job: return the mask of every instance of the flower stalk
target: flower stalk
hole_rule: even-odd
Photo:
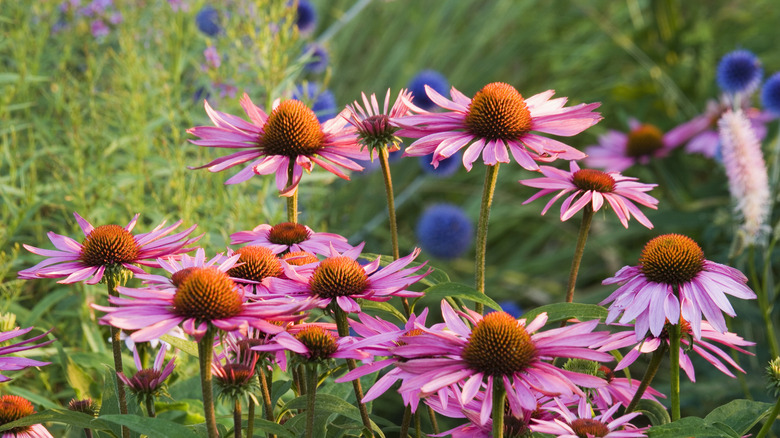
[[[120,336],[121,330],[111,324],[110,328],[111,334],[111,341],[115,370],[118,374],[123,372],[123,367],[121,347],[122,343]],[[128,415],[128,410],[125,385],[121,379],[116,378],[117,392],[117,396],[119,404],[119,410],[121,415]],[[117,289],[121,273],[107,272],[105,278],[109,296],[115,298],[119,296]],[[122,438],[130,438],[130,429],[126,426],[122,426]]]
[[[312,438],[314,425],[315,411],[316,393],[318,382],[318,372],[317,370],[318,366],[316,362],[312,362],[307,365],[306,370],[307,392],[306,427],[306,438]]]
[[[477,228],[476,247],[476,261],[475,265],[476,289],[481,293],[485,294],[485,269],[487,249],[487,236],[490,210],[495,190],[499,167],[499,162],[494,165],[488,165],[487,167],[480,210],[480,214]],[[477,303],[475,309],[478,313],[482,313],[484,309],[482,303]]]
[[[219,437],[216,425],[216,421],[213,395],[211,361],[213,353],[213,347],[215,328],[210,324],[204,335],[198,343],[198,350],[200,369],[205,421],[206,421],[206,427],[209,438],[217,438]]]
[[[588,236],[594,212],[594,211],[590,203],[584,207],[583,211],[582,220],[580,226],[574,254],[572,262],[567,287],[566,298],[566,302],[569,303],[573,302],[573,296],[580,266]]]
[[[493,422],[492,425],[492,438],[503,438],[504,426],[504,420],[506,392],[501,378],[494,378],[494,384],[492,398],[493,396],[492,417]]]
[[[240,399],[236,399],[234,405],[233,413],[234,427],[234,438],[242,438],[242,410],[241,406]]]
[[[297,223],[298,210],[298,191],[296,187],[293,192],[287,199],[287,221],[293,223]],[[290,185],[293,183],[295,164],[295,160],[291,157],[289,162],[287,180]]]
[[[682,321],[678,321],[678,324],[670,324],[668,328],[670,345],[670,379],[671,417],[672,421],[679,420],[681,416],[680,411],[680,359],[679,355],[680,351],[680,325]]]
[[[662,343],[654,352],[651,358],[651,360],[641,382],[628,406],[626,407],[625,414],[633,412],[636,408],[644,393],[654,378],[658,370],[665,355],[665,344]]]
[[[360,379],[352,379],[353,388],[361,417],[365,430],[369,438],[373,438],[373,431],[367,409],[365,405],[362,401],[364,397]],[[340,337],[345,337],[349,336],[349,329],[347,320],[347,316],[343,309],[339,306],[334,304],[332,307],[334,312],[334,316],[337,326],[337,330]],[[348,357],[346,360],[348,368],[351,371],[357,368],[355,360]]]

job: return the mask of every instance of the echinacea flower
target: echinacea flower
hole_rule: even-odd
[[[72,411],[79,412],[95,417],[99,414],[100,407],[98,403],[90,398],[79,399],[73,398],[68,404],[68,409]]]
[[[703,252],[697,243],[687,236],[676,234],[665,234],[652,239],[645,246],[639,259],[639,265],[622,267],[614,277],[604,280],[602,284],[619,284],[619,288],[599,304],[613,303],[609,306],[606,323],[611,323],[620,317],[619,323],[626,324],[635,320],[636,340],[642,340],[649,329],[654,337],[659,337],[667,321],[677,325],[681,317],[690,324],[695,338],[700,341],[702,337],[702,313],[716,331],[723,333],[728,331],[721,311],[733,317],[735,313],[725,294],[744,299],[753,299],[757,296],[746,284],[748,279],[737,269],[705,259]]]
[[[762,243],[770,228],[768,222],[771,211],[772,197],[769,185],[769,178],[760,143],[753,132],[750,123],[741,110],[725,112],[718,123],[722,147],[723,162],[729,184],[729,189],[732,199],[735,203],[735,211],[741,220],[739,233],[744,242],[748,245]]]
[[[718,84],[723,91],[734,94],[739,93],[749,94],[757,88],[762,78],[763,72],[759,59],[752,53],[746,50],[736,50],[725,55],[720,61],[717,67],[717,73],[716,78]]]
[[[390,89],[388,89],[384,101],[384,105],[381,111],[375,94],[371,95],[370,99],[362,92],[363,107],[356,101],[347,106],[348,111],[347,119],[356,129],[360,144],[368,149],[371,159],[375,151],[385,147],[390,152],[398,150],[402,140],[394,135],[399,128],[390,124],[390,118],[400,118],[410,113],[408,103],[412,96],[407,90],[401,89],[393,105],[389,109],[390,97]]]
[[[537,406],[536,391],[551,395],[585,395],[578,386],[591,387],[604,386],[604,380],[593,376],[562,370],[547,362],[556,357],[570,357],[609,362],[611,355],[589,349],[594,345],[598,345],[606,338],[607,332],[593,332],[598,323],[596,319],[542,332],[536,332],[547,323],[547,313],[542,313],[530,322],[523,319],[518,320],[503,312],[495,312],[483,315],[468,309],[461,313],[474,327],[467,326],[446,301],[442,301],[441,308],[446,328],[421,328],[422,334],[402,338],[405,343],[392,350],[394,354],[408,360],[396,363],[398,367],[414,377],[404,379],[400,392],[416,390],[422,397],[435,394],[445,399],[452,386],[461,392],[460,404],[466,405],[484,389],[483,402],[479,417],[479,424],[485,424],[492,411],[492,395],[497,381],[502,382],[512,414],[519,417],[523,410],[534,410]]]
[[[167,348],[167,344],[162,344],[156,356],[152,368],[144,368],[137,350],[134,350],[133,355],[137,372],[130,379],[122,372],[117,373],[119,378],[140,400],[144,402],[149,398],[157,397],[164,394],[164,383],[174,370],[176,354],[163,366],[164,361]]]
[[[419,254],[420,250],[416,249],[410,254],[392,262],[380,269],[380,257],[363,266],[357,262],[364,244],[360,245],[342,253],[332,249],[326,258],[308,275],[285,266],[285,278],[270,278],[268,287],[272,294],[296,297],[308,297],[319,299],[321,304],[326,306],[333,303],[348,313],[358,313],[361,309],[356,299],[364,299],[372,301],[389,301],[393,296],[404,297],[416,297],[423,294],[405,289],[430,273],[430,269],[420,274],[415,273],[424,267],[425,263],[414,267],[407,267]]]
[[[481,154],[486,166],[510,162],[509,152],[524,169],[537,170],[538,166],[534,160],[549,162],[558,158],[572,160],[584,158],[585,154],[561,142],[533,133],[537,132],[562,136],[576,135],[601,120],[601,115],[593,111],[600,103],[582,104],[564,108],[567,98],[550,99],[554,93],[552,89],[525,99],[512,85],[497,82],[486,85],[470,99],[453,87],[450,92],[452,100],[446,98],[427,85],[426,92],[433,102],[449,111],[442,113],[424,113],[393,120],[403,128],[397,135],[418,139],[405,150],[404,156],[419,156],[433,154],[432,164],[435,168],[439,161],[449,157],[468,145],[463,155],[463,164],[468,171]]]
[[[352,248],[345,237],[333,233],[315,232],[308,226],[298,223],[285,222],[276,225],[262,224],[257,226],[250,231],[242,231],[231,234],[231,245],[241,244],[265,246],[271,249],[276,254],[299,251],[304,251],[314,254],[324,255],[330,253],[330,246],[339,251],[346,251]]]
[[[544,177],[518,181],[524,185],[542,189],[523,203],[523,205],[548,194],[558,192],[546,205],[542,211],[542,216],[559,199],[568,195],[561,207],[561,221],[568,220],[585,206],[590,205],[594,212],[599,210],[606,202],[610,205],[624,227],[628,229],[628,221],[632,215],[643,225],[649,228],[653,228],[652,224],[633,202],[655,209],[659,200],[645,194],[657,185],[638,182],[638,178],[624,176],[617,172],[605,172],[593,169],[581,169],[576,162],[570,161],[570,172],[547,166],[541,166],[540,170]]]
[[[105,312],[101,322],[126,330],[134,330],[130,337],[137,342],[158,338],[180,324],[183,330],[199,341],[211,325],[222,331],[246,333],[250,325],[269,333],[277,333],[283,329],[269,321],[289,321],[303,318],[297,312],[307,310],[313,306],[310,302],[282,297],[253,302],[247,302],[243,288],[236,284],[224,270],[232,268],[234,262],[218,267],[199,267],[180,271],[180,275],[173,280],[176,288],[157,289],[153,288],[138,289],[119,287],[118,292],[126,297],[108,297],[113,307],[93,305],[95,309]]]
[[[19,396],[13,395],[2,395],[0,398],[0,425],[10,423],[35,413],[33,405],[27,400]],[[10,429],[0,432],[0,438],[54,438],[42,424],[15,427]]]
[[[617,404],[598,415],[594,416],[593,409],[582,398],[575,413],[557,401],[557,408],[553,407],[548,409],[560,416],[551,420],[533,420],[531,428],[534,432],[550,434],[559,438],[589,438],[593,437],[608,438],[627,438],[646,437],[645,431],[646,427],[638,428],[629,422],[638,416],[639,412],[630,413],[613,419],[615,413],[621,405]]]
[[[249,117],[250,123],[236,116],[214,110],[205,101],[205,110],[215,126],[197,126],[186,131],[200,139],[190,141],[197,146],[239,149],[239,151],[217,159],[197,168],[205,168],[214,173],[249,162],[242,170],[227,180],[225,184],[235,184],[249,180],[252,176],[275,174],[277,187],[282,196],[293,196],[304,170],[310,171],[315,163],[345,180],[350,178],[336,166],[359,172],[363,168],[351,159],[367,159],[368,153],[360,150],[354,130],[343,117],[335,117],[321,125],[315,113],[299,100],[274,101],[271,113],[267,114],[253,103],[245,93],[240,104]]]
[[[418,242],[423,250],[440,259],[455,259],[464,254],[474,242],[474,225],[462,208],[452,204],[435,204],[426,209],[418,220],[415,231]]]
[[[338,358],[365,359],[367,354],[349,347],[355,340],[350,337],[340,337],[334,332],[319,325],[310,324],[298,331],[294,335],[286,331],[277,334],[270,343],[253,347],[253,350],[266,352],[284,350],[295,352],[304,362],[320,362]]]
[[[138,214],[124,227],[112,224],[95,227],[75,212],[75,217],[85,236],[81,244],[72,238],[49,232],[48,237],[57,250],[49,250],[23,245],[28,251],[48,258],[33,267],[18,272],[18,277],[24,279],[53,278],[66,277],[58,282],[67,284],[83,281],[87,284],[96,284],[102,281],[106,272],[115,275],[124,269],[138,275],[146,272],[136,265],[159,267],[158,258],[178,255],[195,249],[186,246],[197,241],[200,237],[186,238],[197,227],[195,225],[179,233],[167,236],[183,222],[179,221],[170,226],[163,228],[165,221],[150,232],[135,235],[131,233],[137,222]]]
[[[235,337],[228,336],[221,342],[217,342],[224,347],[220,353],[215,352],[214,357],[211,363],[211,368],[218,397],[234,402],[243,398],[248,394],[258,392],[259,388],[258,381],[255,377],[256,366],[260,356],[254,351],[239,344]]]
[[[716,330],[706,321],[701,321],[701,338],[692,337],[691,325],[683,320],[681,326],[680,365],[691,381],[695,382],[695,370],[687,352],[692,351],[696,353],[729,377],[736,377],[723,362],[743,373],[745,372],[732,357],[717,345],[722,345],[745,354],[754,355],[740,347],[756,345],[754,342],[747,341],[734,333],[728,332],[723,333]],[[669,345],[669,334],[666,327],[659,336],[648,335],[638,342],[635,335],[630,332],[619,332],[612,335],[609,341],[599,349],[604,351],[633,346],[630,352],[626,353],[616,367],[615,371],[621,370],[631,365],[640,355],[653,352],[663,345]]]
[[[235,266],[227,272],[233,280],[247,289],[252,291],[249,298],[255,298],[268,294],[265,279],[283,276],[283,262],[270,248],[256,245],[247,245],[235,251],[231,250],[227,251],[229,256],[238,255],[239,257]]]
[[[24,369],[28,367],[35,367],[48,365],[51,363],[20,357],[8,356],[10,354],[42,347],[51,344],[54,340],[50,340],[37,344],[31,344],[41,339],[49,334],[51,330],[40,335],[8,345],[0,346],[0,371],[16,371]],[[34,327],[29,327],[24,329],[18,328],[4,332],[0,332],[0,345],[11,339],[21,336],[31,331]],[[5,382],[12,379],[0,374],[0,382]]]
[[[621,172],[636,164],[647,165],[651,158],[663,158],[672,150],[690,138],[688,132],[683,130],[674,130],[664,133],[654,125],[641,123],[633,118],[629,122],[629,132],[625,133],[612,130],[599,137],[598,144],[586,147],[585,152],[587,156],[584,163],[589,167]]]

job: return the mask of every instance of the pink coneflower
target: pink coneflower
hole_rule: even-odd
[[[277,277],[281,277],[284,271],[283,266],[286,263],[279,259],[271,249],[263,246],[253,245],[247,245],[235,251],[231,250],[227,251],[229,256],[239,256],[236,265],[227,272],[234,281],[245,287],[250,292],[250,298],[258,298],[268,294],[267,283],[267,279]]]
[[[166,271],[169,275],[147,274],[139,274],[136,277],[142,280],[145,285],[158,289],[176,289],[189,272],[196,268],[215,267],[221,271],[226,272],[237,263],[239,256],[238,254],[228,257],[221,253],[206,261],[204,249],[198,247],[194,257],[187,254],[183,254],[175,258],[171,257],[161,258],[157,260],[159,267]]]
[[[49,334],[51,330],[40,335],[5,346],[0,346],[0,371],[16,371],[31,367],[44,366],[51,363],[25,358],[9,356],[10,354],[42,347],[51,344],[54,340],[50,340],[37,344],[31,344],[41,339]],[[31,331],[34,327],[29,327],[24,329],[18,328],[5,332],[0,332],[0,345],[13,338],[24,335]],[[5,382],[12,379],[0,374],[0,382]]]
[[[15,421],[35,413],[33,405],[27,400],[19,396],[13,395],[4,395],[0,397],[0,425],[2,425]],[[40,423],[35,425],[16,427],[0,432],[0,438],[54,438]]]
[[[587,147],[585,151],[588,155],[585,161],[588,167],[604,169],[610,171],[622,172],[635,164],[648,164],[651,158],[658,158],[665,157],[673,149],[689,138],[688,133],[683,130],[671,130],[665,134],[655,126],[648,124],[643,124],[632,118],[629,122],[629,132],[625,133],[612,130],[599,137],[599,144]]]
[[[355,127],[361,145],[367,148],[372,159],[374,151],[380,148],[387,148],[389,152],[400,150],[401,139],[394,135],[399,128],[391,124],[389,120],[407,116],[410,112],[410,107],[420,112],[425,111],[411,104],[412,93],[405,89],[401,89],[392,107],[389,110],[390,94],[390,89],[388,89],[385,97],[383,109],[381,111],[375,94],[371,94],[370,99],[362,92],[363,107],[356,101],[352,104],[347,106],[346,120]]]
[[[138,289],[119,287],[118,292],[126,297],[108,297],[113,307],[106,307],[93,304],[93,308],[107,313],[100,321],[125,330],[134,330],[130,337],[137,342],[145,341],[159,337],[180,324],[183,330],[199,341],[211,325],[222,331],[246,333],[250,325],[272,334],[283,330],[268,320],[291,321],[304,317],[295,313],[312,307],[308,302],[286,298],[277,298],[254,302],[247,302],[242,288],[233,281],[226,272],[216,267],[198,267],[183,272],[174,282],[176,289],[156,289],[152,288]],[[229,265],[220,267],[226,269],[233,267]]]
[[[521,185],[543,189],[522,203],[526,204],[543,196],[553,193],[558,192],[546,205],[542,211],[542,216],[558,200],[568,194],[561,207],[561,221],[567,220],[587,205],[591,206],[594,211],[598,211],[606,201],[610,205],[624,227],[628,228],[628,221],[632,215],[643,225],[649,228],[653,228],[652,224],[633,202],[635,202],[655,210],[658,200],[644,193],[653,189],[657,184],[640,183],[637,178],[624,176],[617,172],[604,172],[592,169],[580,169],[576,162],[570,161],[570,172],[547,166],[541,166],[540,171],[546,177],[520,180]]]
[[[207,164],[196,168],[206,168],[213,173],[246,163],[251,162],[235,175],[227,180],[225,184],[234,184],[249,180],[252,176],[275,174],[277,187],[282,196],[291,196],[295,193],[304,169],[310,171],[315,163],[345,180],[350,178],[336,166],[355,171],[363,168],[351,159],[364,159],[368,157],[367,151],[360,151],[354,130],[343,117],[336,117],[321,125],[313,111],[299,100],[274,101],[270,115],[254,105],[248,95],[244,94],[241,103],[251,122],[235,116],[214,110],[205,101],[205,109],[215,126],[200,126],[189,129],[188,133],[197,136],[199,140],[190,140],[193,144],[208,147],[240,149],[240,151],[214,160]],[[289,174],[292,169],[291,179]]]
[[[283,350],[294,352],[306,362],[316,362],[339,358],[364,359],[369,355],[349,347],[355,342],[354,338],[348,337],[340,337],[334,332],[319,325],[311,324],[293,334],[284,331],[275,336],[270,343],[253,347],[252,350],[269,352]]]
[[[249,348],[244,348],[234,337],[229,336],[216,344],[221,344],[223,348],[221,352],[215,353],[211,365],[212,372],[219,397],[234,402],[259,389],[259,385],[255,376],[256,366],[260,356],[254,351]]]
[[[591,350],[590,346],[600,344],[607,336],[607,332],[593,332],[599,321],[593,320],[535,334],[547,322],[547,313],[542,313],[529,323],[524,319],[518,320],[503,312],[495,312],[483,315],[468,309],[462,315],[472,324],[473,329],[466,325],[445,300],[441,306],[446,329],[428,329],[421,327],[422,334],[404,337],[405,344],[393,350],[394,354],[407,359],[396,366],[415,377],[405,379],[399,391],[416,390],[422,396],[436,394],[445,399],[452,386],[461,392],[460,404],[467,405],[484,388],[483,403],[478,424],[485,424],[491,413],[495,379],[501,379],[512,414],[519,417],[523,410],[535,410],[537,405],[536,392],[542,392],[549,395],[585,395],[578,386],[597,387],[605,384],[604,379],[560,369],[545,361],[558,357],[570,357],[609,362],[612,358],[608,354]]]
[[[352,248],[345,237],[332,233],[314,232],[310,227],[297,223],[285,222],[273,226],[266,224],[258,225],[250,231],[240,231],[230,235],[232,245],[241,244],[256,245],[268,247],[276,254],[295,251],[304,251],[314,254],[329,254],[331,244],[337,251],[346,251]]]
[[[593,397],[594,402],[599,409],[605,410],[616,404],[621,404],[627,407],[630,403],[636,392],[640,384],[638,380],[615,376],[615,371],[603,365],[600,365],[597,375],[602,376],[607,381],[607,385],[602,387],[596,388]],[[652,400],[658,402],[656,397],[665,398],[665,395],[651,387],[647,387],[641,397],[643,399]]]
[[[133,235],[131,232],[135,226],[139,215],[135,215],[128,225],[124,227],[117,225],[103,225],[95,227],[75,212],[73,213],[85,236],[81,244],[68,237],[49,232],[48,237],[57,250],[49,250],[23,245],[29,252],[49,258],[32,267],[18,272],[18,277],[24,279],[53,278],[66,277],[57,283],[72,283],[83,281],[87,284],[96,284],[102,281],[106,271],[116,274],[123,268],[136,274],[145,274],[144,270],[136,265],[159,267],[158,258],[181,254],[193,250],[187,246],[197,241],[200,237],[186,238],[197,227],[195,225],[179,233],[165,237],[183,222],[179,221],[168,227],[163,228],[164,222],[148,233]]]
[[[768,222],[772,202],[766,166],[760,144],[751,128],[751,124],[740,109],[735,112],[729,110],[724,113],[718,123],[720,136],[722,143],[723,162],[729,182],[729,188],[732,198],[735,202],[735,211],[742,220],[740,226],[740,236],[746,245],[751,245],[763,242],[770,229]]]
[[[174,370],[176,356],[171,357],[167,364],[163,367],[167,346],[163,343],[156,357],[152,368],[144,368],[137,350],[134,350],[133,355],[137,372],[130,379],[122,372],[117,373],[118,376],[127,386],[140,400],[145,402],[147,399],[156,397],[164,393],[164,383]]]
[[[552,420],[534,420],[531,429],[535,432],[551,434],[559,438],[625,438],[646,437],[645,432],[646,428],[638,428],[628,422],[640,414],[638,411],[613,419],[613,416],[620,406],[618,403],[599,415],[594,416],[592,407],[587,404],[584,399],[581,399],[576,414],[556,400],[558,408],[547,408],[561,416]]]
[[[538,132],[562,136],[576,135],[601,120],[601,114],[591,111],[598,107],[600,103],[584,104],[564,108],[567,98],[550,99],[555,91],[549,90],[526,99],[510,84],[495,82],[485,86],[470,99],[453,87],[451,91],[452,101],[446,98],[427,85],[426,92],[432,101],[449,112],[421,114],[394,119],[394,123],[403,128],[397,134],[404,137],[419,138],[406,149],[404,156],[421,156],[433,154],[431,164],[437,168],[438,162],[451,156],[461,149],[469,145],[463,155],[463,164],[467,170],[471,170],[472,165],[481,154],[485,165],[510,162],[509,152],[524,169],[537,170],[538,166],[534,160],[549,162],[558,158],[572,160],[584,158],[585,154],[561,142],[533,133]]]
[[[701,322],[701,338],[697,339],[691,336],[691,325],[683,320],[681,326],[680,366],[686,373],[691,381],[695,382],[695,371],[690,358],[686,352],[691,350],[699,355],[722,372],[731,377],[736,377],[722,361],[743,373],[745,372],[731,356],[718,347],[719,344],[749,355],[753,354],[739,347],[743,346],[754,346],[754,342],[747,341],[735,334],[730,332],[722,333],[716,330],[706,321]],[[669,334],[665,328],[659,337],[649,335],[638,342],[634,334],[630,332],[619,332],[612,335],[611,340],[600,349],[606,351],[632,346],[631,351],[627,353],[615,368],[615,372],[631,365],[641,354],[654,352],[663,344],[669,345]]]
[[[644,247],[637,266],[625,266],[618,271],[615,276],[604,280],[602,284],[620,284],[619,288],[600,304],[611,303],[606,323],[612,323],[622,314],[619,323],[625,324],[635,320],[635,331],[637,340],[641,340],[649,330],[656,337],[660,336],[666,322],[677,324],[681,317],[690,323],[696,340],[700,340],[702,336],[702,313],[715,330],[725,334],[727,328],[721,311],[733,317],[735,313],[725,294],[744,299],[754,299],[757,295],[746,285],[747,279],[739,270],[707,260],[698,244],[687,236],[676,234],[665,234],[650,240]]]
[[[380,257],[366,265],[361,265],[357,262],[364,244],[360,245],[342,253],[332,248],[328,258],[322,261],[309,275],[286,267],[285,274],[289,279],[273,278],[269,279],[269,289],[272,294],[280,295],[318,298],[324,306],[334,303],[347,313],[360,313],[360,307],[355,299],[364,299],[372,301],[389,301],[393,296],[404,297],[416,297],[423,294],[405,289],[427,275],[431,270],[415,275],[426,263],[413,267],[406,267],[419,255],[420,249],[415,249],[411,254],[394,261],[380,270]]]

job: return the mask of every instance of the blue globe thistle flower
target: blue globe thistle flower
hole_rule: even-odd
[[[206,5],[197,13],[195,19],[198,29],[205,34],[212,37],[218,35],[222,30],[220,24],[219,13],[215,8],[209,5]]]
[[[751,92],[759,85],[763,72],[760,61],[754,54],[746,50],[736,50],[724,56],[719,63],[717,69],[717,83],[723,91],[730,93]]]
[[[311,108],[317,116],[321,124],[333,118],[338,114],[336,100],[334,95],[331,91],[326,89],[321,91],[316,83],[307,82],[301,85],[298,85],[293,93],[292,98],[296,100],[311,102]]]
[[[473,225],[471,221],[460,207],[450,204],[437,204],[428,208],[419,219],[416,228],[416,236],[423,250],[435,257],[442,259],[453,259],[458,257],[468,250],[473,241],[474,235]]]
[[[310,56],[304,67],[304,71],[316,74],[323,73],[329,64],[329,54],[326,48],[321,45],[312,43],[314,44],[308,44],[304,49],[303,53]]]
[[[449,90],[449,84],[446,78],[440,72],[433,70],[423,70],[418,73],[409,83],[407,87],[413,94],[413,103],[417,106],[423,109],[430,110],[437,107],[426,94],[424,86],[427,85],[442,95],[446,95]]]
[[[457,153],[448,158],[438,161],[438,167],[434,168],[432,164],[430,164],[432,160],[432,155],[428,155],[419,157],[420,166],[425,173],[438,177],[443,178],[453,175],[460,168],[461,156],[460,152]]]
[[[780,115],[780,71],[772,75],[764,84],[761,94],[761,101],[763,108],[777,115]]]
[[[498,303],[501,307],[504,312],[512,316],[517,319],[523,315],[524,311],[515,301],[509,300],[503,300]]]
[[[312,4],[312,3],[307,0],[298,0],[296,23],[298,29],[301,34],[309,34],[313,32],[317,24],[317,17],[316,10]]]

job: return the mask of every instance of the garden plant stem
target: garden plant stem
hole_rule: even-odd
[[[312,438],[314,425],[315,411],[316,393],[318,381],[318,372],[317,370],[318,366],[316,362],[306,365],[307,396],[306,423],[306,438]]]
[[[297,187],[292,195],[287,198],[287,212],[288,222],[297,223],[297,219],[298,213],[297,209],[298,207],[298,192]],[[287,177],[288,185],[292,184],[294,175],[295,160],[291,158],[289,162],[288,169],[288,173]]]
[[[242,438],[242,411],[240,401],[239,399],[235,399],[233,414],[234,426],[234,438]]]
[[[369,437],[373,438],[373,430],[371,426],[371,422],[365,405],[362,401],[364,396],[359,378],[352,380],[354,392],[363,424]],[[340,337],[345,337],[349,336],[349,330],[346,313],[333,301],[334,316],[337,326],[338,333]],[[348,358],[346,360],[348,368],[351,371],[357,367],[354,359]]]
[[[123,367],[121,347],[122,343],[120,337],[121,330],[118,327],[110,326],[111,336],[111,341],[115,368],[115,372],[119,373],[123,373]],[[116,378],[117,390],[117,396],[119,404],[119,408],[120,414],[124,415],[128,414],[125,385],[121,379]],[[109,297],[118,297],[117,286],[117,275],[105,275]],[[122,426],[122,438],[130,438],[130,429],[126,426]]]
[[[476,261],[475,266],[476,288],[478,292],[485,294],[485,267],[487,247],[487,235],[490,211],[495,189],[499,167],[499,163],[487,166],[479,217],[477,229],[476,246]],[[477,302],[474,309],[479,313],[483,313],[483,305]]]
[[[583,214],[571,267],[568,282],[566,296],[566,302],[569,303],[573,302],[573,297],[580,264],[583,256],[584,250],[587,240],[590,227],[594,213],[592,206],[589,204],[583,208]]]
[[[254,434],[254,425],[255,407],[256,405],[253,398],[249,396],[248,403],[248,422],[246,432],[247,430],[247,437],[251,438]]]
[[[398,236],[398,231],[393,190],[392,180],[389,162],[389,153],[386,146],[378,149],[378,155],[383,175],[387,201],[389,222],[393,255],[393,260],[399,260],[400,254]],[[408,319],[410,315],[410,307],[406,297],[401,297],[405,315]]]
[[[670,345],[670,376],[671,420],[675,421],[680,419],[680,367],[679,363],[680,343],[680,321],[676,324],[670,324],[668,328]]]
[[[213,396],[211,362],[213,353],[214,331],[214,327],[210,325],[201,339],[197,342],[200,367],[200,371],[206,427],[209,438],[217,438],[219,437],[216,425],[215,413]]]
[[[630,402],[625,411],[626,414],[633,412],[635,410],[645,391],[649,386],[657,372],[665,355],[665,351],[666,349],[665,344],[661,344],[653,353],[650,363],[640,384],[633,398]]]
[[[504,412],[506,393],[503,383],[500,379],[494,379],[493,384],[493,396],[492,417],[493,421],[492,428],[492,438],[503,438],[504,426]]]
[[[770,412],[768,416],[766,421],[758,433],[756,438],[764,438],[771,429],[774,422],[776,418],[780,412],[780,399],[778,399],[772,410]]]

